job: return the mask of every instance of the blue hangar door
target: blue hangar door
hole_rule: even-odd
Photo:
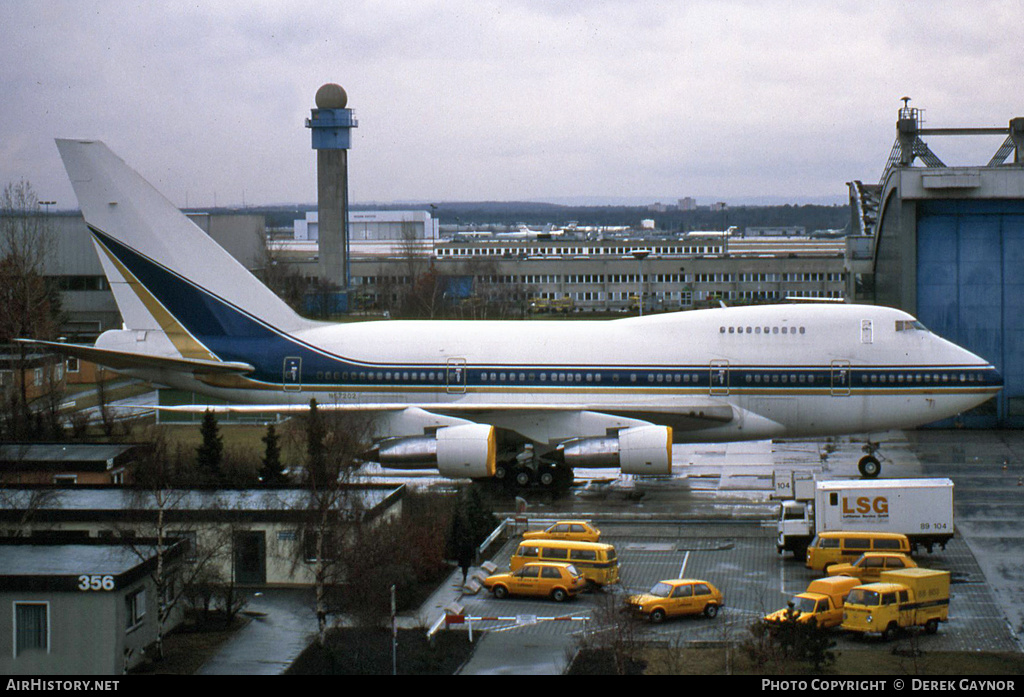
[[[929,329],[991,361],[1003,375],[1005,387],[997,398],[964,416],[962,424],[973,428],[1024,427],[1024,201],[960,201],[923,202],[919,205],[917,228],[917,316]]]

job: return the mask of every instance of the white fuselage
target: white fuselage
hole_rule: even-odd
[[[283,366],[281,379],[222,378],[199,381],[174,374],[150,377],[232,401],[265,404],[340,404],[389,407],[408,405],[527,432],[538,442],[565,438],[559,412],[574,412],[575,435],[602,435],[614,425],[605,418],[581,419],[578,412],[592,412],[672,426],[676,442],[750,439],[864,432],[916,426],[955,415],[984,401],[998,390],[998,375],[985,360],[919,327],[907,313],[879,306],[795,304],[714,309],[607,321],[385,321],[318,326],[292,335],[308,352],[287,374],[287,355],[274,357],[271,362]],[[231,359],[252,360],[242,353]]]

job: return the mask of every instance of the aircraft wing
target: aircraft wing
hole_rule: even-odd
[[[317,408],[322,411],[372,415],[379,435],[396,434],[421,434],[446,426],[476,424],[484,424],[515,433],[527,440],[540,445],[549,446],[580,437],[601,437],[631,428],[657,425],[669,427],[675,442],[700,441],[702,435],[713,429],[726,426],[739,417],[731,405],[723,403],[696,402],[689,408],[678,407],[672,410],[621,411],[607,405],[540,404],[452,403],[441,405],[434,403],[397,404],[393,403],[318,403]],[[260,413],[303,414],[309,410],[308,403],[292,404],[267,404],[179,405],[157,408],[170,412],[201,413],[208,408],[215,413]]]
[[[500,414],[514,414],[521,418],[540,417],[549,419],[558,413],[569,419],[583,418],[587,415],[614,417],[617,408],[597,405],[582,407],[577,404],[552,404],[452,403],[441,405],[434,403],[318,403],[316,408],[321,411],[362,412],[392,412],[410,410],[418,410],[440,415],[458,415],[470,420],[490,421],[500,419]],[[732,421],[735,415],[732,407],[728,404],[712,405],[701,403],[694,404],[692,410],[682,406],[672,410],[648,410],[641,413],[630,411],[630,418],[637,418],[641,421],[660,421],[670,416],[677,420],[689,422],[693,424],[718,425]],[[267,413],[300,414],[309,411],[308,403],[290,404],[261,404],[178,405],[158,407],[164,411],[193,412],[203,412],[208,409],[215,413]],[[224,365],[246,365],[242,364],[219,364]]]
[[[19,343],[54,351],[106,366],[116,370],[147,369],[168,369],[187,372],[197,375],[220,374],[244,374],[256,370],[251,364],[240,362],[227,362],[199,359],[151,355],[113,350],[78,344],[28,339],[14,339]]]

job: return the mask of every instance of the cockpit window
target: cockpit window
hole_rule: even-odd
[[[928,331],[926,327],[918,320],[896,320],[895,325],[896,332],[907,331]]]

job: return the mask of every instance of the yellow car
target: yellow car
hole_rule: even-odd
[[[716,587],[706,581],[693,579],[660,580],[647,594],[630,596],[627,600],[627,607],[636,612],[649,618],[652,622],[659,623],[669,617],[688,615],[703,614],[709,618],[715,617],[723,603],[723,595]]]
[[[514,572],[498,574],[487,577],[484,581],[484,587],[491,591],[497,599],[503,599],[511,595],[550,597],[555,601],[562,602],[576,595],[586,589],[587,581],[572,564],[553,562],[537,562],[525,564]]]
[[[599,542],[602,533],[586,521],[559,521],[544,530],[526,532],[523,536],[525,540],[548,539],[569,540],[591,542]]]
[[[900,570],[918,567],[917,563],[907,555],[899,553],[865,553],[853,563],[832,564],[828,569],[828,576],[847,576],[859,579],[863,582],[877,581],[880,577],[881,572],[891,570]]]

